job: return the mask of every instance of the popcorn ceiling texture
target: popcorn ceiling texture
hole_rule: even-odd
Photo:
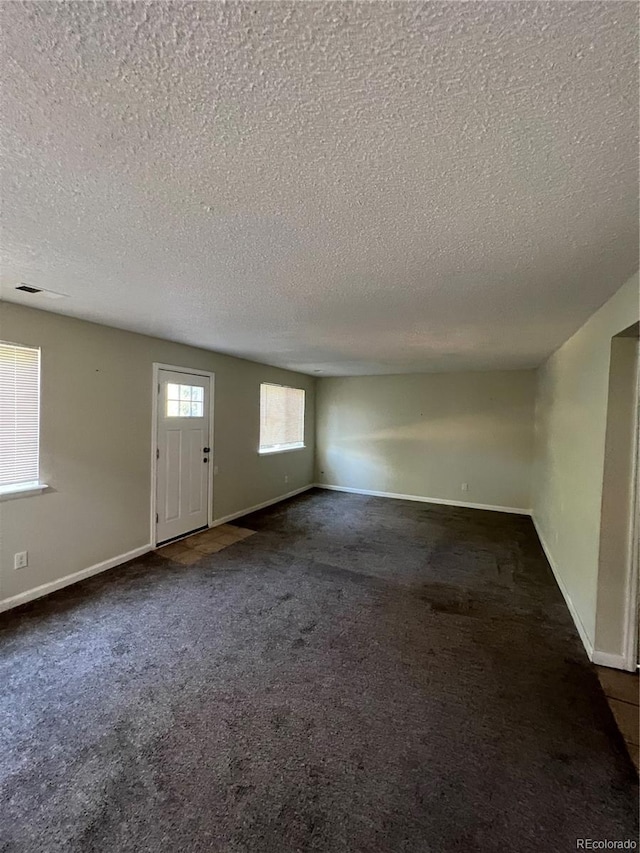
[[[319,369],[334,374],[533,367],[557,347],[637,268],[637,5],[633,3],[346,3],[14,2],[1,4],[4,38],[1,61],[3,177],[2,294],[15,301],[304,371]],[[69,294],[69,299],[53,303],[12,290],[21,281]]]

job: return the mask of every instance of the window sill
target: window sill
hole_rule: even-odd
[[[287,447],[274,449],[263,450],[259,449],[258,453],[262,456],[272,455],[291,452],[298,450],[306,449],[304,444],[300,444],[291,447]]]
[[[41,493],[50,486],[37,482],[31,482],[28,483],[0,486],[0,501],[19,498]]]

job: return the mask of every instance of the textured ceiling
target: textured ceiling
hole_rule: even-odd
[[[2,2],[4,33],[1,61],[2,227],[2,294],[14,301],[292,368],[335,374],[532,367],[555,349],[632,274],[638,263],[637,80],[637,4],[633,2],[424,3]],[[69,298],[53,302],[12,290],[21,281],[67,294]]]

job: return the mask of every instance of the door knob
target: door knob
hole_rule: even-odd
[[[210,452],[210,448],[209,447],[206,447],[202,449],[204,453],[208,453]]]

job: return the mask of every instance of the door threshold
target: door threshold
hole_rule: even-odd
[[[157,549],[164,546],[190,537],[191,536],[209,529],[209,525],[205,525],[200,527],[179,535],[162,541],[157,543],[155,547]]]

